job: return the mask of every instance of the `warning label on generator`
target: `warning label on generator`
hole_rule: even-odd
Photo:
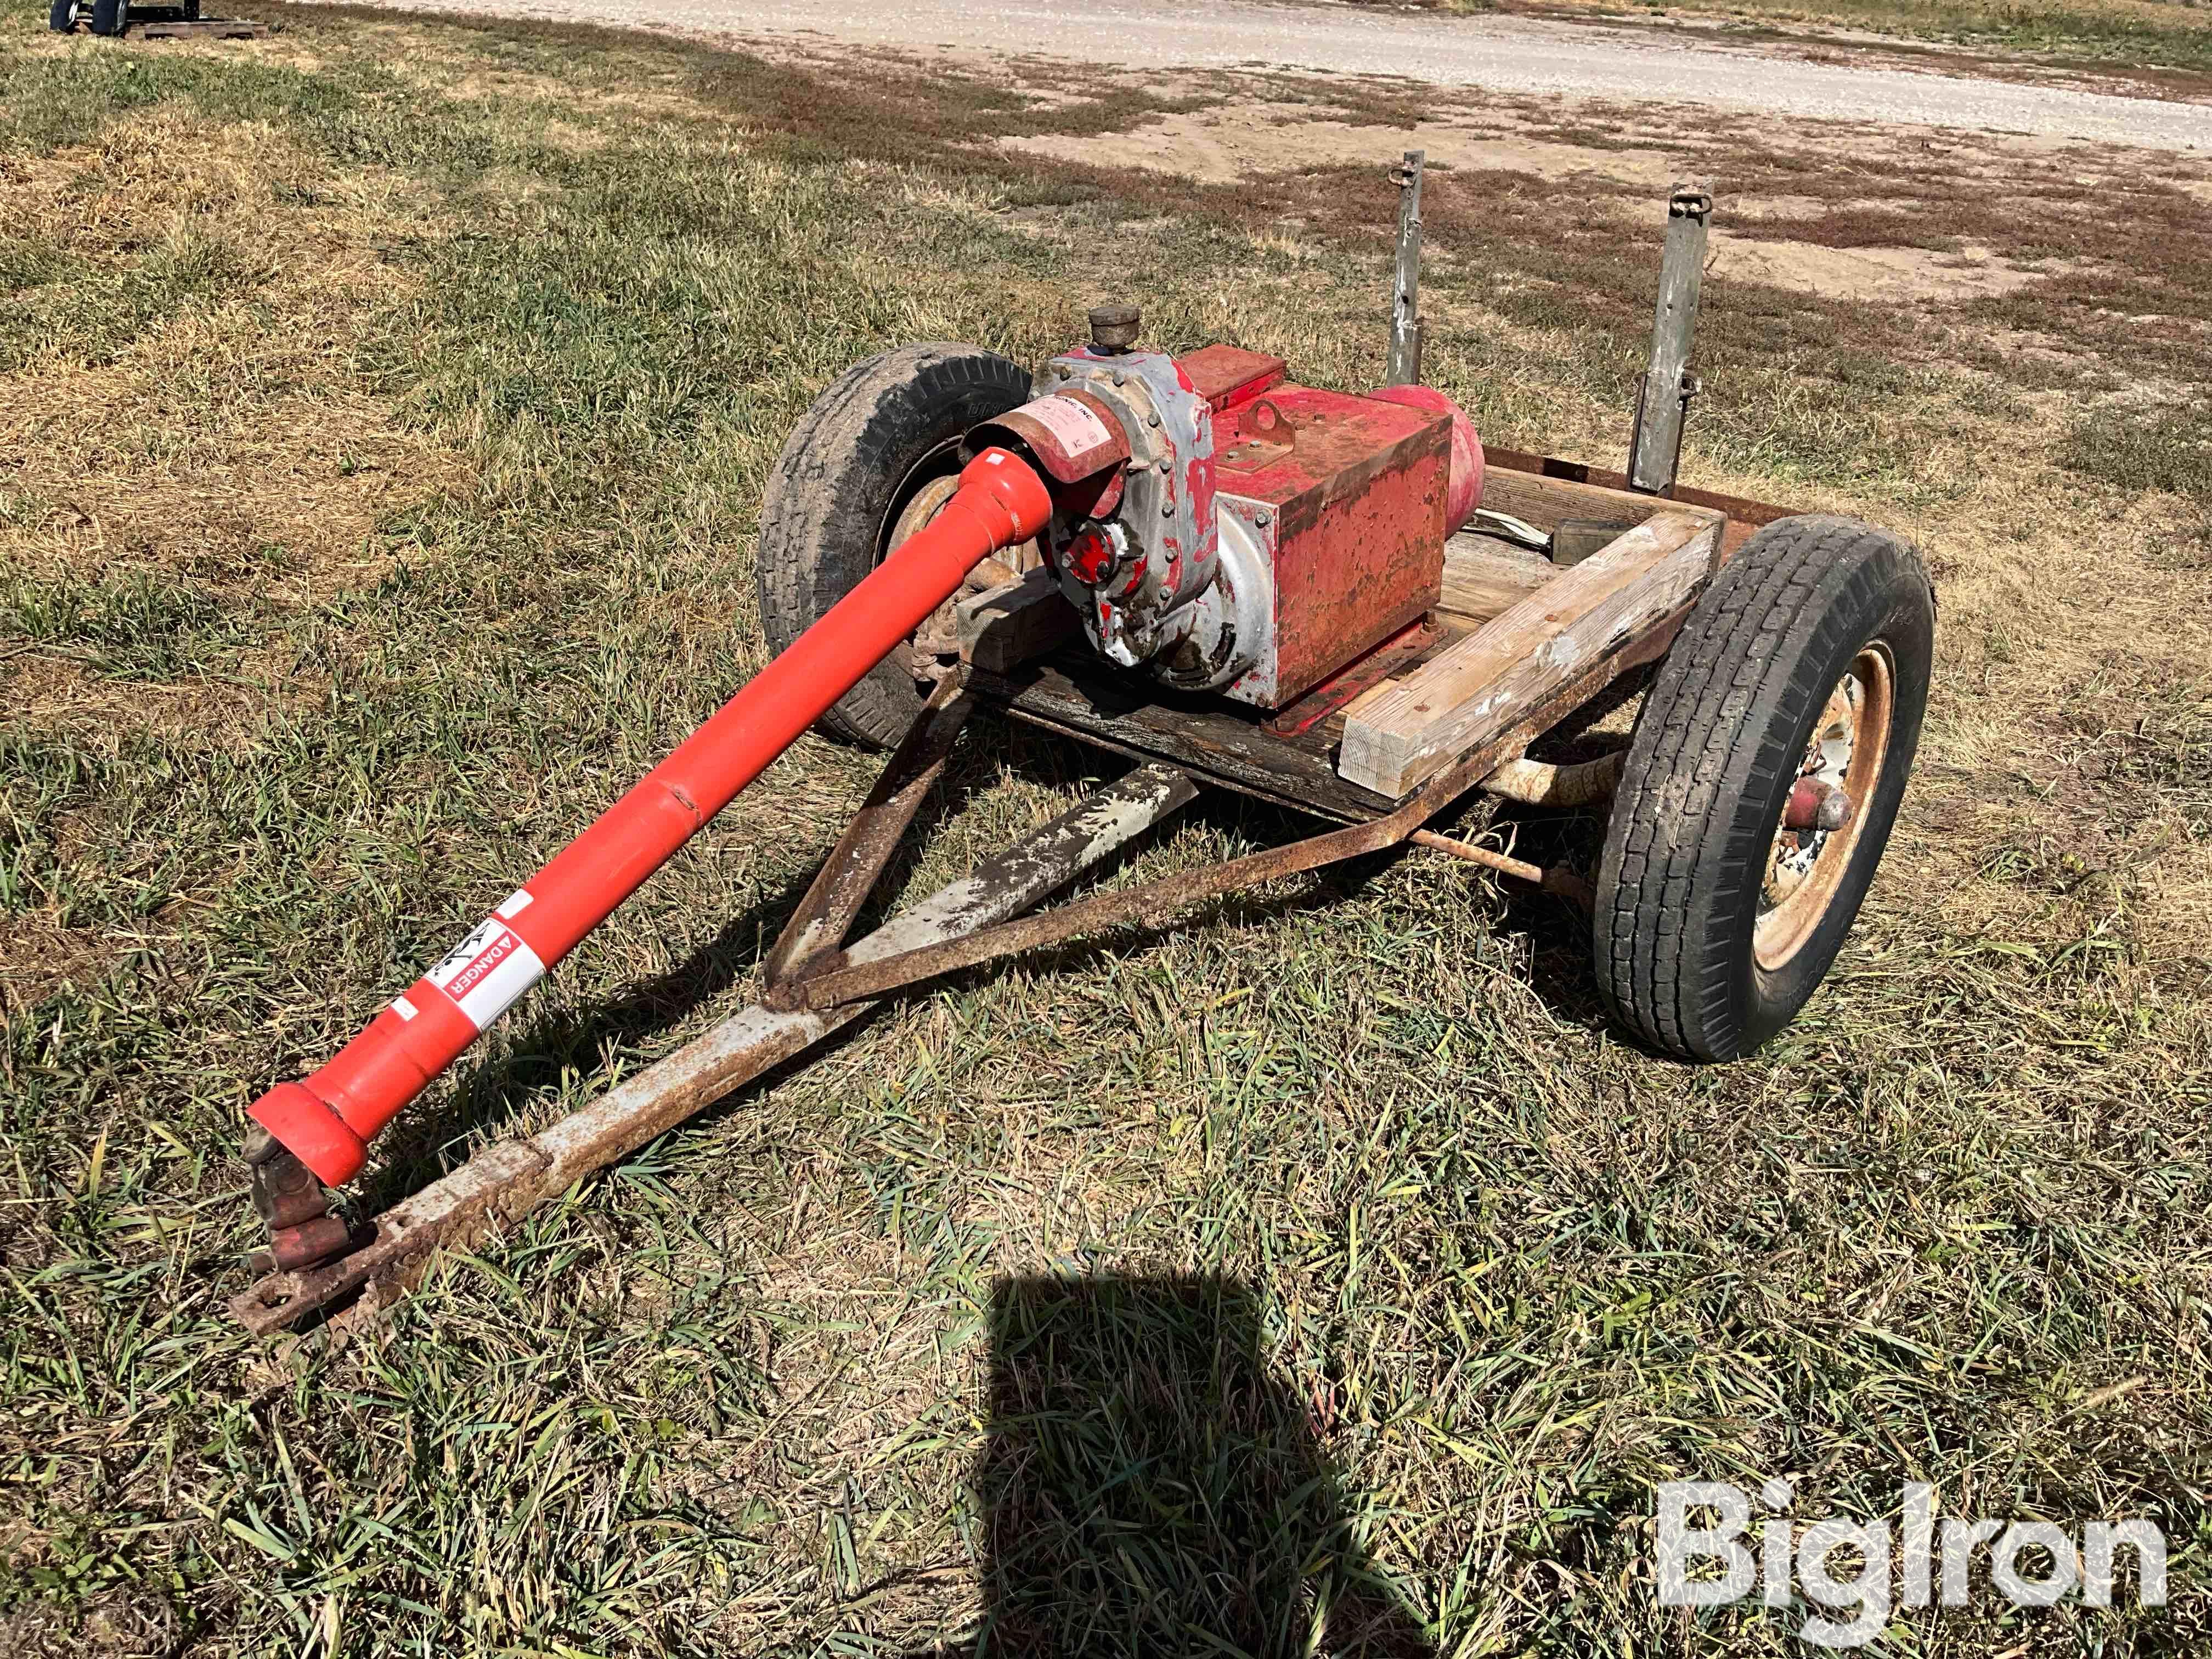
[[[1018,412],[1033,419],[1063,446],[1071,459],[1081,459],[1102,446],[1111,445],[1115,434],[1092,410],[1071,398],[1048,395],[1022,406]]]
[[[489,1026],[544,974],[544,965],[530,947],[496,915],[483,922],[429,972],[430,981],[451,998],[479,1031]]]

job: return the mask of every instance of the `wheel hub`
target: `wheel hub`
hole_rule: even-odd
[[[933,680],[940,675],[939,659],[959,653],[957,607],[967,597],[1010,580],[1042,562],[1037,543],[1034,539],[1006,550],[1003,557],[987,557],[970,574],[961,590],[924,620],[906,646],[908,665],[916,681]],[[895,518],[884,545],[888,554],[934,519],[957,490],[957,473],[947,473],[927,479],[908,497]]]
[[[1771,971],[1783,966],[1812,935],[1841,885],[1859,838],[1864,807],[1881,775],[1893,698],[1893,670],[1887,646],[1877,640],[1861,651],[1830,691],[1802,754],[1770,846],[1753,937],[1753,951],[1759,966]]]

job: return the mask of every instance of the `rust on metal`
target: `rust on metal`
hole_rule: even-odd
[[[1627,754],[1624,747],[1589,760],[1576,763],[1548,763],[1522,758],[1509,762],[1480,783],[1483,792],[1528,805],[1559,809],[1579,808],[1609,799],[1615,792]]]
[[[1182,769],[1155,763],[1140,765],[1013,846],[981,862],[969,877],[951,884],[840,956],[819,957],[820,965],[769,988],[769,1006],[792,1007],[813,1006],[807,989],[819,976],[916,950],[928,950],[1025,909],[1111,850],[1194,798],[1197,785]]]
[[[975,705],[963,682],[956,675],[939,683],[794,909],[763,963],[763,977],[771,987],[790,976],[814,956],[840,946],[922,804],[941,777],[954,743]]]
[[[1408,836],[1410,843],[1494,870],[1589,908],[1595,901],[1591,888],[1581,876],[1564,867],[1541,866],[1461,840],[1422,829]]]
[[[1304,733],[1340,710],[1363,693],[1407,667],[1440,640],[1442,631],[1425,616],[1372,648],[1369,653],[1281,709],[1264,723],[1268,731],[1281,737]]]
[[[319,1179],[300,1158],[257,1125],[241,1148],[248,1167],[250,1200],[264,1229],[264,1244],[247,1257],[249,1267],[257,1273],[301,1270],[342,1254],[351,1243],[350,1229],[342,1218],[330,1212],[331,1195]]]
[[[1665,648],[1647,636],[1589,667],[1534,707],[1522,720],[1427,780],[1390,814],[1231,860],[1076,900],[1063,906],[870,963],[832,968],[804,980],[795,989],[808,1007],[824,1010],[1044,945],[1139,921],[1158,922],[1193,902],[1397,846],[1577,706],[1601,692],[1619,673]],[[1688,611],[1685,606],[1651,632],[1669,641]]]
[[[1687,612],[1686,606],[1585,669],[1481,747],[1464,754],[1400,802],[1353,807],[1364,821],[1236,860],[1085,897],[1020,921],[1009,921],[1194,796],[1194,774],[1262,793],[1259,771],[1224,764],[1231,749],[1302,750],[1319,736],[1271,737],[1249,719],[1212,744],[1193,741],[1164,764],[1151,733],[1126,722],[1109,735],[1067,727],[1087,740],[1151,761],[1035,836],[841,952],[836,947],[939,771],[971,700],[952,682],[942,685],[780,938],[769,964],[786,998],[805,1006],[750,1008],[540,1133],[500,1143],[375,1219],[359,1249],[335,1261],[270,1273],[231,1303],[247,1328],[265,1334],[295,1328],[349,1303],[327,1322],[333,1340],[365,1327],[417,1282],[441,1247],[460,1248],[566,1192],[583,1176],[621,1158],[714,1102],[863,1015],[882,993],[1054,942],[1133,923],[1160,924],[1188,903],[1414,841],[1431,819],[1631,668],[1662,655]],[[1313,791],[1286,781],[1278,793],[1287,805],[1303,805]],[[1537,878],[1557,892],[1572,878],[1539,869]],[[1191,716],[1163,705],[1162,730]],[[279,1258],[297,1261],[302,1237]]]
[[[977,428],[971,442],[989,433],[1001,430],[1019,438],[1056,481],[1073,484],[1130,459],[1129,442],[1121,417],[1112,406],[1091,391],[1070,386],[1000,415]]]
[[[1894,663],[1887,643],[1879,638],[1863,647],[1832,690],[1800,759],[1798,775],[1786,799],[1771,846],[1752,940],[1758,965],[1770,972],[1780,970],[1814,935],[1843,885],[1863,827],[1853,804],[1871,799],[1887,764],[1894,704]]]
[[[1419,310],[1419,283],[1422,237],[1421,197],[1425,156],[1423,150],[1404,151],[1402,163],[1391,168],[1391,178],[1401,190],[1386,381],[1391,385],[1412,385],[1421,380],[1424,324]]]
[[[270,1232],[298,1226],[326,1214],[328,1197],[319,1180],[293,1154],[270,1140],[271,1153],[249,1164],[251,1200],[254,1210]]]
[[[752,1007],[536,1135],[500,1143],[377,1218],[360,1249],[324,1267],[270,1274],[232,1300],[233,1313],[250,1331],[264,1335],[296,1327],[339,1303],[352,1304],[330,1322],[334,1340],[363,1328],[419,1282],[436,1249],[463,1247],[490,1228],[512,1222],[865,1013],[870,1003],[849,1001],[828,1012]],[[1029,838],[855,943],[842,959],[860,963],[923,948],[961,929],[989,927],[1034,903],[1193,799],[1197,787],[1180,769],[1148,764],[1105,787]],[[816,914],[826,920],[834,913],[827,902]]]
[[[365,1323],[418,1283],[432,1254],[442,1245],[461,1246],[491,1225],[510,1222],[562,1192],[583,1175],[624,1156],[726,1092],[796,1054],[865,1012],[855,1006],[825,1015],[750,1010],[538,1134],[495,1145],[375,1218],[362,1247],[327,1266],[265,1277],[231,1300],[233,1313],[248,1330],[263,1336],[295,1327],[335,1304],[359,1296],[337,1336]]]
[[[1194,698],[1127,675],[1118,675],[1085,652],[1069,651],[1002,675],[975,672],[970,684],[1015,720],[1136,760],[1164,760],[1190,769],[1212,783],[1311,816],[1352,823],[1389,811],[1393,802],[1341,779],[1335,771],[1326,725],[1291,734],[1270,733],[1250,712],[1218,700]]]
[[[887,990],[1045,944],[1136,921],[1159,921],[1191,902],[1395,846],[1628,668],[1662,653],[1686,610],[1561,688],[1512,728],[1426,782],[1390,814],[1227,863],[1085,898],[1015,924],[1004,921],[1192,797],[1195,788],[1187,770],[1162,765],[1139,767],[1113,822],[1090,821],[1087,834],[1066,835],[1064,818],[1031,839],[1030,856],[1001,855],[988,880],[958,883],[843,952],[842,965],[800,982],[809,1008],[750,1008],[537,1135],[497,1144],[374,1219],[362,1248],[325,1266],[269,1274],[232,1299],[233,1313],[249,1331],[265,1335],[293,1328],[342,1304],[350,1304],[327,1322],[329,1340],[340,1341],[371,1324],[419,1281],[441,1247],[463,1248],[491,1228],[510,1223],[869,1011],[869,983]],[[1035,856],[1041,839],[1058,847],[1059,859]],[[834,913],[827,898],[811,914],[825,919]],[[947,936],[954,927],[974,929],[965,939]]]
[[[309,1268],[342,1254],[352,1242],[351,1229],[341,1217],[326,1213],[295,1224],[271,1228],[267,1244],[250,1258],[251,1264],[259,1272],[294,1272]]]
[[[1258,672],[1249,700],[1274,709],[1295,700],[1422,617],[1441,599],[1450,427],[1449,418],[1396,404],[1282,383],[1221,416],[1216,427],[1215,489],[1272,546],[1273,604],[1272,663]]]
[[[1287,364],[1285,359],[1218,343],[1200,348],[1177,358],[1194,390],[1219,414],[1256,398],[1286,378]]]

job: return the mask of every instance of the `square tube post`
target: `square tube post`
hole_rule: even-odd
[[[1641,384],[1627,473],[1631,489],[1647,494],[1665,494],[1676,481],[1686,409],[1698,386],[1688,369],[1698,312],[1712,199],[1709,192],[1695,185],[1679,185],[1670,197],[1649,368]]]

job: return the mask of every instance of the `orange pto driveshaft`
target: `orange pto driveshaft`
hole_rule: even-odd
[[[281,1083],[254,1103],[250,1115],[326,1185],[349,1181],[364,1164],[367,1144],[487,1028],[950,596],[983,558],[1038,535],[1053,512],[1046,485],[1026,463],[1003,449],[989,448],[968,465],[946,505],[645,777],[383,1012],[331,1060],[302,1081]]]

